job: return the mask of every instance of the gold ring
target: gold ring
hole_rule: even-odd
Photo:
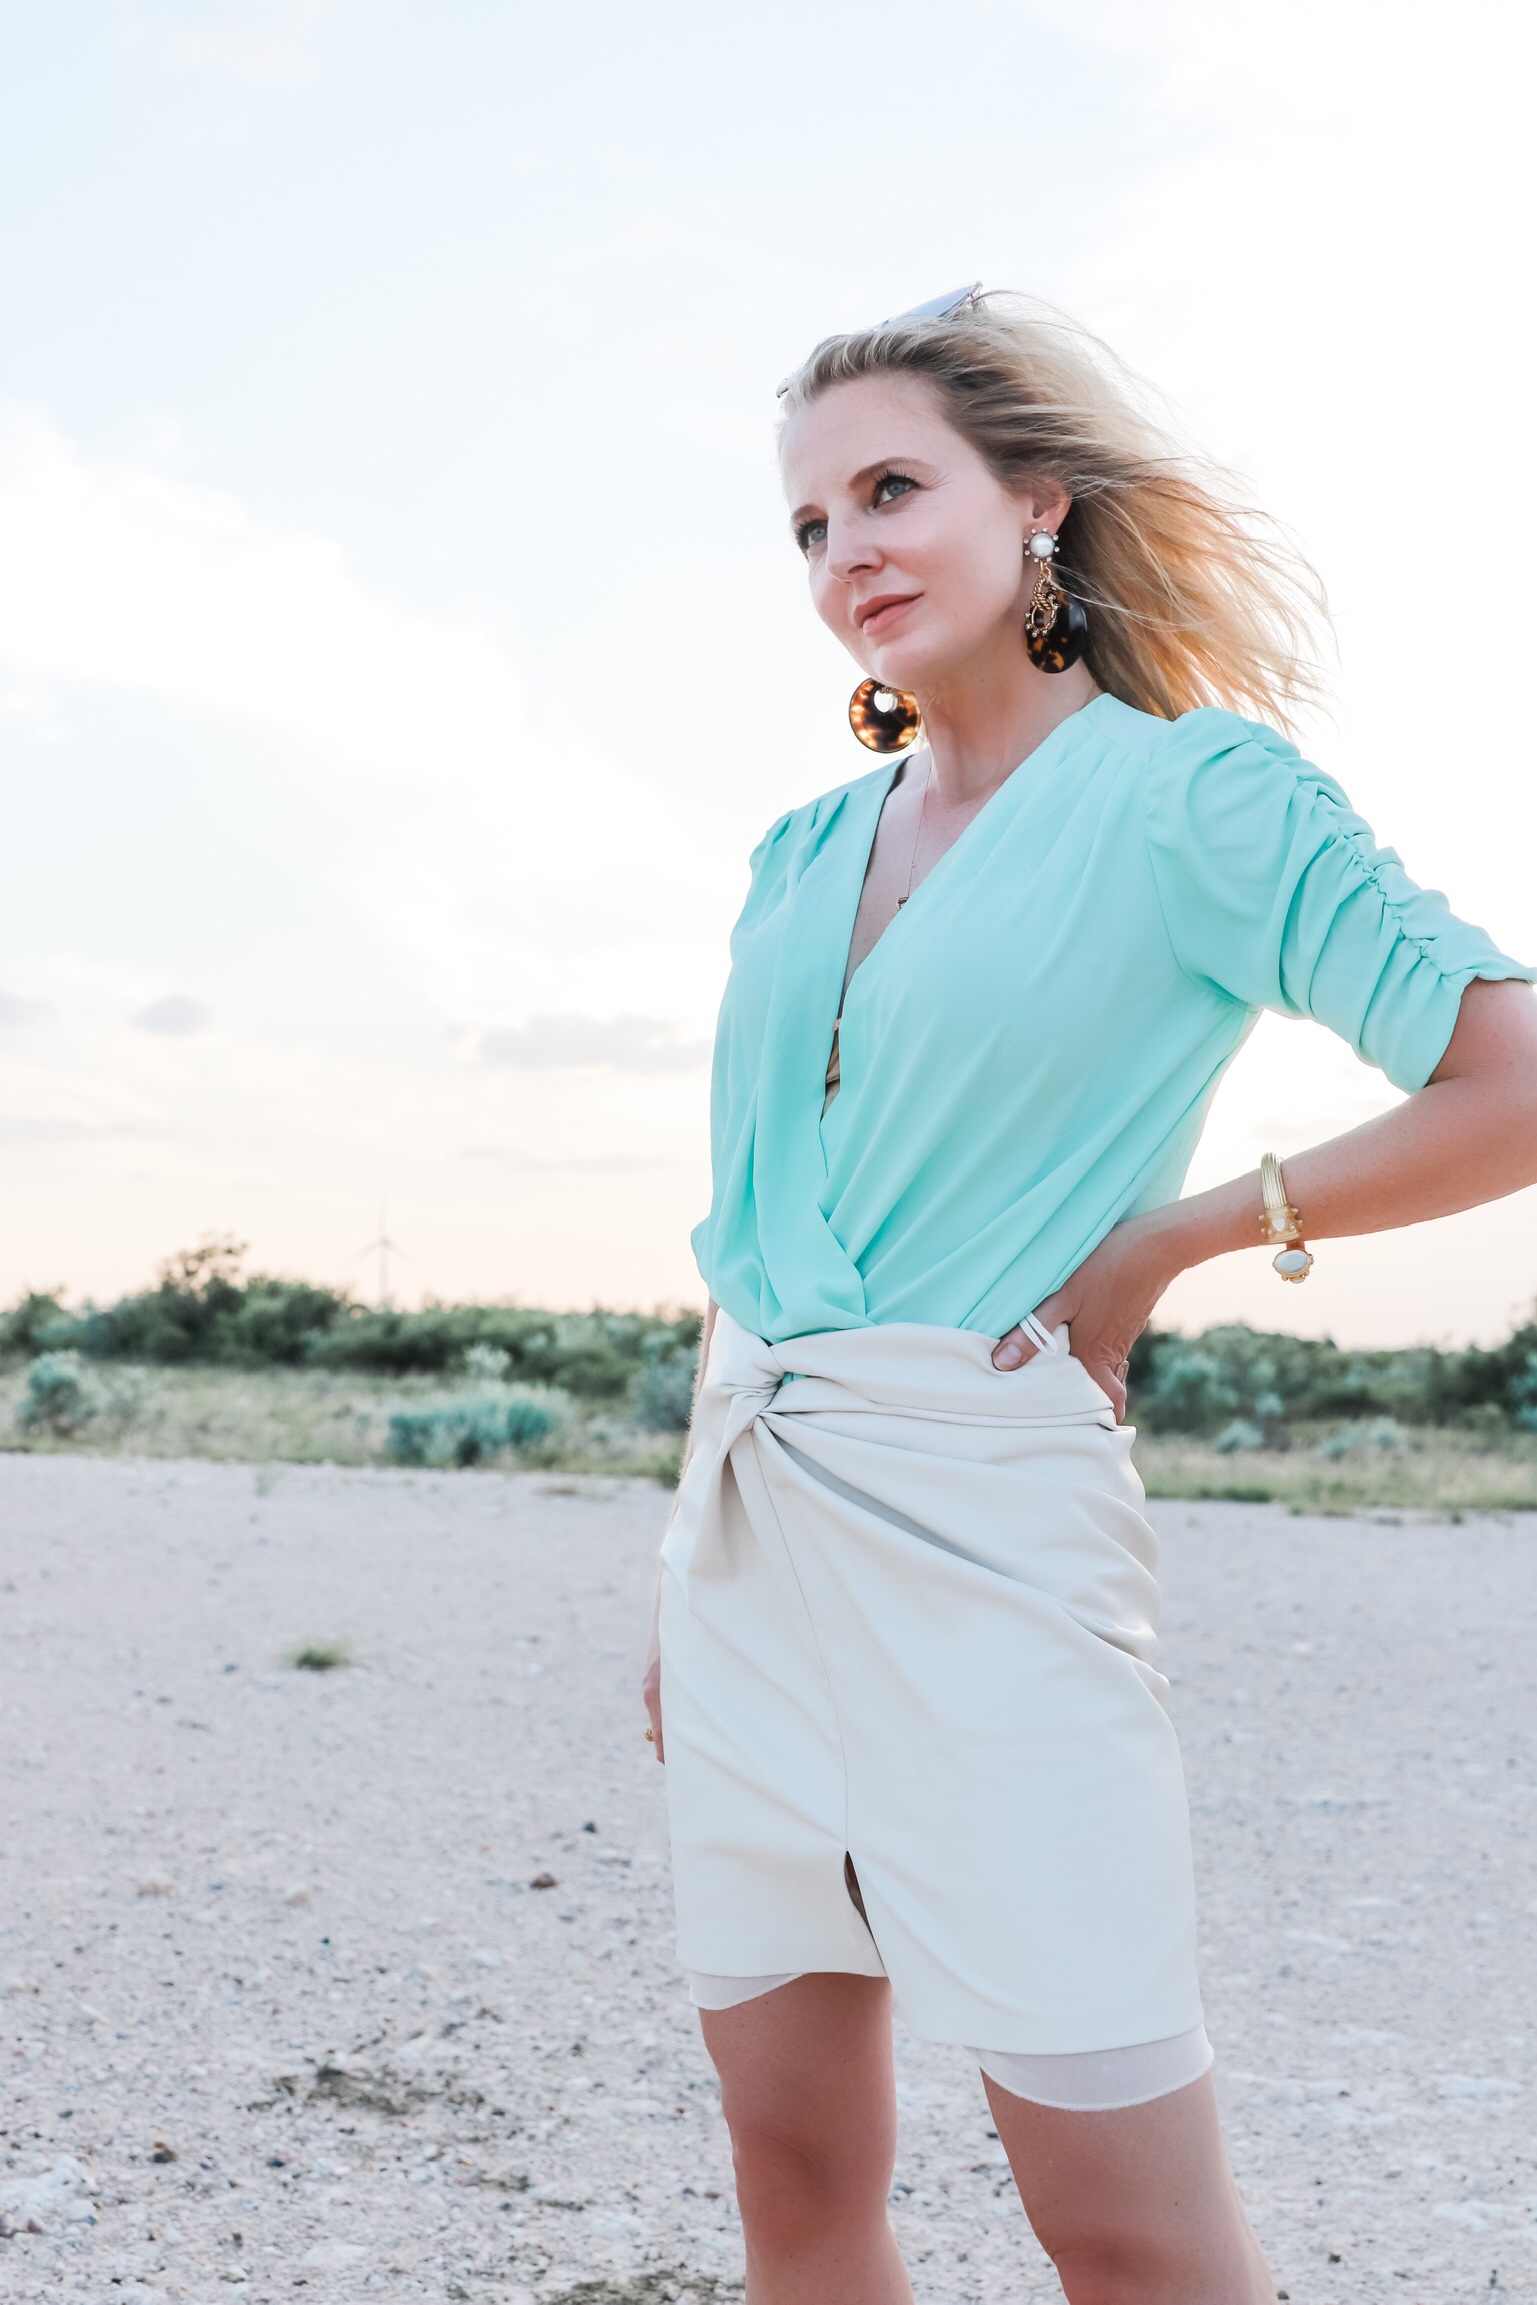
[[[655,1742],[654,1733],[653,1729],[648,1726],[643,1732],[645,1740],[649,1742]]]

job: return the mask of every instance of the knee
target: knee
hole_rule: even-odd
[[[1192,2264],[1183,2253],[1167,2249],[1155,2238],[1088,2231],[1047,2246],[1069,2305],[1164,2305],[1176,2305],[1211,2294],[1199,2263]]]
[[[825,2225],[845,2225],[863,2212],[885,2214],[893,2154],[880,2139],[852,2139],[769,2119],[728,2115],[738,2199],[745,2222],[769,2217],[776,2225],[809,2231]]]
[[[1117,2243],[1095,2237],[1081,2237],[1050,2252],[1069,2305],[1131,2305],[1149,2295],[1162,2296],[1162,2289],[1148,2289],[1149,2265],[1135,2260]]]

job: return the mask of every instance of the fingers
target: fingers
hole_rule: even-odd
[[[1002,1338],[991,1356],[994,1367],[1005,1372],[1016,1370],[1024,1365],[1040,1351],[1040,1347],[1023,1325],[1017,1325]],[[1058,1307],[1061,1291],[1034,1307],[1032,1318],[1049,1331],[1055,1330],[1064,1316]]]
[[[1124,1363],[1118,1366],[1086,1359],[1083,1364],[1095,1382],[1113,1403],[1118,1423],[1124,1420],[1127,1396]]]
[[[991,1356],[994,1367],[1001,1371],[1013,1371],[1025,1365],[1040,1349],[1022,1326],[1016,1326],[1001,1339]]]
[[[646,1733],[653,1745],[655,1759],[659,1764],[664,1762],[663,1728],[659,1686],[654,1678],[648,1675],[643,1687],[643,1700],[649,1726]]]
[[[1114,1406],[1118,1423],[1124,1420],[1127,1398],[1127,1382],[1129,1371],[1129,1355],[1112,1358],[1118,1349],[1114,1344],[1101,1348],[1091,1343],[1082,1348],[1074,1347],[1075,1355]]]

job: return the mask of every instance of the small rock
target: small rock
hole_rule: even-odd
[[[369,2252],[362,2246],[338,2241],[318,2243],[305,2253],[301,2261],[304,2266],[315,2269],[341,2270],[355,2266],[363,2261]]]
[[[645,2230],[640,2219],[624,2211],[601,2211],[589,2220],[589,2228],[596,2236],[606,2239],[623,2239],[639,2235]]]
[[[283,1902],[288,1907],[309,1907],[312,1902],[312,1892],[308,1887],[301,1884],[296,1884],[284,1891]]]
[[[167,2164],[177,2162],[178,2153],[163,2140],[156,2140],[150,2158],[154,2164]]]
[[[79,2160],[63,2155],[48,2170],[31,2175],[0,2180],[0,2216],[13,2231],[43,2232],[53,2225],[91,2214],[90,2189],[86,2173]]]
[[[535,1876],[529,1884],[530,1888],[536,1890],[546,1890],[551,1889],[558,1885],[556,1877],[551,1873],[547,1871]]]

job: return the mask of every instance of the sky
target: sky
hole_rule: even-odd
[[[856,672],[811,614],[776,483],[773,386],[817,339],[973,280],[1041,294],[1102,332],[1295,534],[1327,582],[1339,638],[1333,704],[1306,741],[1411,869],[1523,959],[1537,957],[1530,667],[1533,577],[1531,15],[1521,4],[1467,0],[1454,19],[1415,0],[1087,0],[884,0],[673,1],[563,9],[475,0],[62,0],[0,17],[0,1300],[31,1284],[106,1301],[208,1233],[248,1241],[253,1265],[373,1290],[382,1208],[400,1294],[629,1305],[700,1301],[687,1233],[708,1202],[707,1052],[750,847],[775,815],[865,768],[844,716]],[[1183,1277],[1160,1316],[1187,1326],[1230,1317],[1368,1344],[1499,1336],[1537,1294],[1537,1193],[1411,1232],[1324,1246],[1305,1289],[1282,1289],[1259,1250]],[[1387,1110],[1395,1092],[1315,1026],[1264,1019],[1223,1088],[1190,1179],[1195,1189]]]

